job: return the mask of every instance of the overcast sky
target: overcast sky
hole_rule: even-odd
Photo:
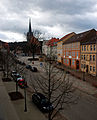
[[[45,33],[45,36],[52,37],[60,38],[67,34],[71,32],[74,32],[79,33],[93,28],[96,29],[97,27],[97,0],[0,0],[0,39],[6,42],[24,41],[26,40],[24,34],[25,33],[28,31],[28,26],[29,18],[31,18],[32,24],[32,29],[37,29]]]

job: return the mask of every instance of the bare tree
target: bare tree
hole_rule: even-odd
[[[70,76],[66,75],[66,72],[64,71],[60,71],[62,70],[57,69],[51,64],[47,62],[45,64],[44,62],[43,68],[43,72],[36,76],[34,76],[34,75],[30,77],[30,82],[32,86],[36,92],[40,92],[44,94],[48,99],[48,101],[52,103],[54,107],[54,110],[52,111],[51,112],[49,107],[48,120],[53,120],[55,116],[59,113],[60,110],[63,110],[64,106],[64,104],[68,104],[75,103],[75,101],[79,98],[77,97],[75,98],[73,93],[74,93],[75,90],[72,85],[72,82],[70,82],[69,77]]]

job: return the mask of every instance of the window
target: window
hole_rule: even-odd
[[[74,51],[74,55],[75,57],[75,53]]]
[[[95,67],[93,65],[93,72],[95,72]]]
[[[81,55],[82,60],[83,59],[83,55]]]
[[[64,59],[64,64],[66,61],[66,59]]]
[[[85,63],[84,65],[84,70],[85,68]]]
[[[84,56],[84,61],[85,59],[85,54]]]
[[[92,51],[92,45],[90,45],[90,51]]]
[[[93,48],[95,52],[95,44],[93,47]]]
[[[88,60],[88,56],[87,54],[86,60]]]
[[[84,51],[86,51],[86,44],[84,47]]]
[[[69,61],[67,58],[67,63],[68,65]]]
[[[68,56],[68,52],[66,52],[66,56]]]
[[[92,55],[90,55],[90,61],[92,61]]]
[[[90,71],[92,71],[92,66],[90,66]]]
[[[78,50],[77,52],[77,57],[78,55]]]
[[[81,68],[83,68],[83,64],[81,64]]]
[[[72,60],[72,65],[74,65],[75,60]]]
[[[82,52],[83,50],[83,44],[82,46]]]
[[[89,49],[88,50],[89,46],[87,45],[87,52]]]
[[[93,61],[95,61],[95,55],[93,55]]]

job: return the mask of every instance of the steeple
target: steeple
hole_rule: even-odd
[[[31,27],[31,18],[29,18],[29,31],[27,33],[27,41],[30,41],[32,39],[33,35],[33,33]]]
[[[31,17],[29,20],[29,33],[33,32],[32,31],[31,26]]]

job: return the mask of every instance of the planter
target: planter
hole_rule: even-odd
[[[8,82],[12,81],[11,78],[2,78],[3,82]]]

